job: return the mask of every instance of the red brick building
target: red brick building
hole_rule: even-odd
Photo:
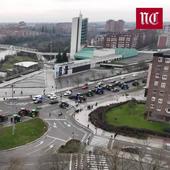
[[[149,72],[148,79],[149,85],[147,97],[147,103],[148,119],[151,120],[162,121],[169,122],[170,120],[170,51],[166,51],[168,52],[160,53],[155,53],[153,59],[152,65]]]

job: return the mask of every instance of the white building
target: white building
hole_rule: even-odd
[[[74,60],[74,57],[75,53],[81,50],[81,38],[82,22],[82,16],[81,13],[79,17],[72,18],[74,19],[72,19],[72,23],[71,38],[71,43],[70,58],[72,60]]]
[[[96,50],[94,53],[92,58],[81,60],[76,60],[64,63],[61,63],[55,64],[54,68],[55,72],[55,78],[56,78],[63,76],[67,76],[76,73],[84,71],[89,70],[95,67],[97,63],[101,63],[101,62],[113,60],[117,60],[122,58],[122,55],[116,55],[114,49],[105,49],[101,50]]]

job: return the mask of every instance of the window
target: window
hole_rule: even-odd
[[[161,111],[162,106],[160,105],[158,105],[156,110],[159,111]]]
[[[158,81],[154,81],[154,86],[158,86]]]
[[[150,107],[150,109],[154,109],[154,104],[151,104]]]
[[[160,78],[160,74],[158,73],[156,73],[155,76],[155,78]]]
[[[164,66],[164,71],[168,71],[169,70],[169,66]]]
[[[161,83],[161,88],[165,88],[166,87],[166,83]]]
[[[162,75],[162,80],[167,80],[167,75]]]
[[[165,63],[169,64],[170,62],[170,58],[165,58]]]
[[[152,101],[156,101],[154,100],[157,98],[153,97],[151,99]]]
[[[162,57],[158,57],[158,62],[162,62],[163,60],[163,58]]]
[[[163,96],[164,95],[164,91],[160,91],[160,96]]]
[[[156,94],[157,92],[157,90],[155,88],[153,91],[153,94]]]
[[[166,113],[170,114],[170,108],[167,108],[165,109]]]
[[[162,104],[163,103],[163,99],[159,98],[158,101],[159,104]]]

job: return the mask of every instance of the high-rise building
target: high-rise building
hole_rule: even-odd
[[[82,18],[82,14],[80,14],[79,17],[76,17],[72,19],[72,23],[71,38],[71,44],[70,55],[70,59],[74,60],[74,57],[75,53],[81,50],[81,47],[87,43],[87,34],[88,20],[87,18],[85,19]]]
[[[157,48],[161,49],[165,48],[169,48],[170,46],[170,32],[168,33],[164,33],[159,35],[157,44]]]
[[[107,22],[106,20],[105,31],[108,32],[116,32],[114,33],[119,32],[123,32],[124,28],[124,23],[126,23],[122,20],[115,21],[113,20],[108,20]]]
[[[170,120],[170,51],[165,51],[167,52],[159,53],[155,53],[153,58],[152,65],[149,70],[148,78],[148,82],[147,99],[147,104],[148,118],[149,120],[162,121],[169,122]]]

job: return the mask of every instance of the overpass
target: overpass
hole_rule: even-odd
[[[16,46],[5,44],[0,44],[0,48],[3,49],[15,51],[20,52],[25,52],[33,54],[36,54],[38,56],[46,56],[44,55],[49,56],[54,56],[58,55],[58,52],[40,52],[36,49],[29,48]]]

